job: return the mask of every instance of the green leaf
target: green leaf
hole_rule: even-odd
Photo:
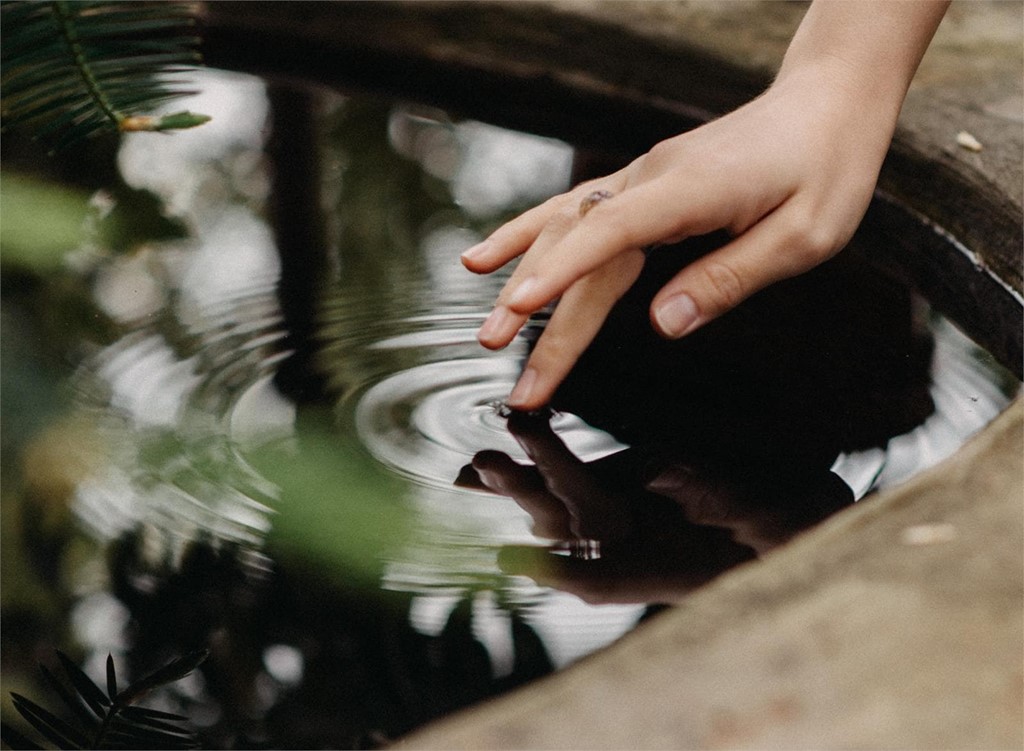
[[[415,523],[415,511],[404,499],[404,486],[357,446],[348,445],[341,436],[312,429],[303,434],[301,450],[294,454],[270,448],[252,455],[251,460],[261,473],[281,488],[282,495],[274,525],[268,539],[268,546],[279,559],[305,560],[327,570],[343,571],[346,579],[376,591],[383,561],[391,551],[407,542]]]
[[[106,665],[107,687],[107,696],[112,702],[118,693],[115,667],[113,660],[112,655],[108,654]]]
[[[150,691],[157,687],[177,680],[189,674],[209,656],[209,650],[204,649],[194,651],[175,660],[134,683],[116,696],[115,704],[120,707],[130,705]]]
[[[87,193],[15,173],[4,172],[0,179],[0,258],[6,263],[12,262],[39,270],[56,268],[61,264],[65,253],[79,246],[82,240],[83,224],[89,210]]]
[[[105,717],[107,707],[111,706],[111,701],[95,683],[66,655],[58,650],[56,654],[76,691],[95,713],[101,718]]]
[[[50,741],[62,748],[80,749],[88,747],[89,741],[86,735],[52,713],[22,696],[12,692],[11,696],[16,710],[39,732]]]
[[[3,69],[2,106],[5,127],[34,128],[36,138],[54,138],[59,149],[105,130],[115,131],[126,118],[151,113],[159,103],[187,94],[180,82],[167,80],[165,72],[189,70],[198,62],[192,4],[177,2],[146,3],[126,2],[111,3],[13,0],[0,5],[2,14],[0,60]],[[188,126],[166,123],[152,131],[194,126],[206,120],[193,116]]]

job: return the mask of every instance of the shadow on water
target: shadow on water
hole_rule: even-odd
[[[673,270],[724,241],[713,235],[651,252],[647,267],[556,395],[550,415],[509,414],[501,405],[546,317],[539,314],[505,352],[487,352],[474,339],[503,277],[475,278],[460,269],[457,254],[506,218],[569,185],[573,152],[568,146],[408,105],[290,89],[212,72],[204,85],[226,108],[234,129],[180,134],[161,152],[129,139],[119,157],[125,181],[156,194],[190,228],[188,239],[139,244],[130,255],[92,254],[81,273],[64,276],[114,328],[106,340],[79,343],[76,370],[61,375],[71,404],[49,429],[27,438],[18,514],[4,514],[5,540],[17,534],[49,597],[44,607],[4,597],[5,674],[60,644],[94,669],[110,651],[130,678],[198,646],[212,650],[198,674],[158,698],[159,706],[188,715],[211,747],[377,747],[428,721],[556,670],[618,638],[646,617],[738,564],[751,561],[837,511],[943,458],[1000,411],[1019,385],[902,286],[870,269],[855,247],[813,273],[779,284],[681,342],[665,342],[648,325],[647,302]],[[31,313],[25,296],[5,299],[5,326]],[[68,468],[58,489],[47,479],[56,457]],[[583,165],[604,155],[576,155],[578,178]],[[274,128],[264,144],[266,110]]]

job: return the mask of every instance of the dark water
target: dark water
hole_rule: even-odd
[[[736,564],[751,561],[823,518],[942,459],[999,412],[1019,385],[907,290],[867,269],[853,250],[826,268],[772,289],[684,342],[662,343],[646,326],[646,300],[677,264],[722,240],[713,236],[655,252],[645,273],[557,395],[552,415],[510,417],[502,405],[544,316],[501,353],[484,351],[473,337],[502,281],[463,272],[457,255],[505,218],[570,185],[573,151],[564,144],[373,99],[306,98],[309,131],[281,130],[295,113],[273,109],[257,79],[210,73],[196,110],[215,114],[210,126],[169,138],[127,140],[118,159],[125,181],[155,194],[188,227],[185,239],[146,243],[114,256],[89,236],[58,276],[85,311],[108,324],[66,344],[60,363],[39,365],[29,333],[38,311],[21,294],[5,305],[5,341],[25,344],[4,358],[5,375],[25,393],[57,394],[19,445],[6,445],[5,469],[21,478],[4,496],[5,582],[3,605],[4,689],[39,695],[29,672],[58,645],[98,674],[108,651],[128,677],[200,646],[212,651],[203,669],[155,701],[190,717],[210,747],[375,747],[437,717],[555,670],[613,641],[645,618]],[[302,168],[312,153],[318,174]]]

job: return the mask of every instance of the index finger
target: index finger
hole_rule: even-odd
[[[533,244],[554,216],[568,207],[573,211],[582,197],[599,184],[617,188],[624,184],[625,173],[624,169],[605,177],[586,181],[575,186],[567,192],[552,197],[501,226],[481,242],[463,252],[460,260],[466,268],[476,273],[490,273],[527,251]]]
[[[561,294],[574,282],[623,252],[657,243],[706,233],[731,224],[735,210],[733,189],[719,180],[681,180],[679,174],[671,173],[627,189],[593,206],[579,222],[544,254],[525,255],[500,296],[508,307],[519,313],[535,312]]]
[[[464,251],[460,257],[462,264],[470,271],[481,274],[491,273],[526,251],[540,234],[552,215],[560,208],[566,197],[556,196],[529,210],[501,226],[481,242]]]

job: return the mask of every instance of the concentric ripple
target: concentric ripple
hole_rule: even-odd
[[[275,391],[270,380],[283,355],[278,342],[285,336],[272,294],[254,293],[219,311],[192,311],[188,326],[171,310],[97,353],[76,377],[79,408],[90,424],[95,443],[101,445],[105,461],[77,488],[75,511],[84,526],[103,541],[140,527],[163,531],[184,540],[200,535],[258,547],[267,531],[278,489],[246,462],[244,446],[290,434],[295,409]]]
[[[532,340],[544,326],[543,317],[530,323],[507,348],[498,352],[486,351],[475,338],[488,310],[482,303],[453,303],[426,314],[416,300],[426,301],[437,292],[411,281],[398,294],[407,301],[406,309],[373,315],[371,299],[350,296],[327,307],[330,339],[326,347],[328,368],[343,397],[339,406],[342,422],[351,422],[361,444],[388,469],[416,483],[450,488],[460,469],[483,449],[501,450],[520,462],[528,459],[506,428],[504,403],[518,376]],[[623,447],[609,435],[591,427],[575,416],[562,414],[553,416],[552,427],[579,457],[587,461]]]

